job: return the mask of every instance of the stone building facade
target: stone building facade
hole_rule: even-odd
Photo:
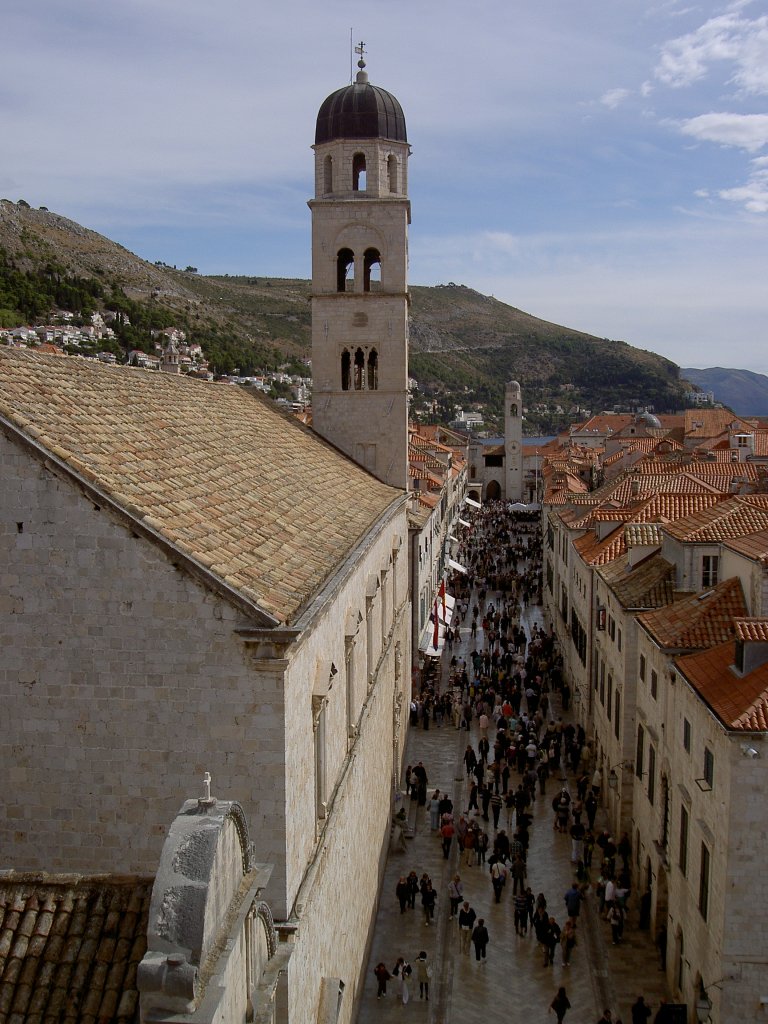
[[[287,1021],[316,1021],[325,977],[343,979],[346,988],[337,1020],[351,1020],[371,923],[404,739],[410,643],[406,495],[379,483],[301,426],[238,389],[142,371],[9,350],[0,352],[3,578],[0,685],[6,720],[0,758],[11,796],[0,829],[0,841],[9,865],[19,869],[153,874],[180,795],[207,769],[242,805],[254,831],[256,860],[275,865],[266,895],[282,935],[295,943],[288,974]]]

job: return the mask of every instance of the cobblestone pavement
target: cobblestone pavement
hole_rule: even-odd
[[[465,1024],[477,1021],[544,1020],[559,985],[565,985],[571,1005],[565,1024],[594,1024],[605,1008],[628,1024],[631,1005],[640,993],[655,1010],[666,988],[651,934],[637,929],[637,899],[630,903],[623,943],[613,948],[608,924],[599,919],[597,897],[590,892],[579,919],[577,944],[569,966],[562,966],[559,948],[553,966],[545,967],[534,936],[517,937],[513,925],[511,879],[508,883],[499,904],[495,904],[487,867],[459,865],[455,841],[449,860],[444,860],[438,835],[430,830],[427,810],[406,799],[413,835],[406,840],[406,851],[389,852],[357,1019],[359,1023],[417,1020],[435,1024]],[[528,882],[534,893],[544,892],[550,910],[562,927],[566,917],[563,896],[574,877],[570,861],[570,838],[552,829],[551,798],[560,779],[549,779],[546,794],[535,801],[528,865]],[[466,731],[446,724],[441,728],[410,728],[406,764],[424,763],[428,773],[428,791],[447,792],[453,801],[455,818],[466,809],[468,797],[461,757],[468,741]],[[486,922],[490,937],[486,964],[476,962],[473,948],[468,956],[460,954],[457,923],[450,919],[447,885],[457,870],[464,884],[464,896]],[[415,909],[401,914],[394,892],[399,876],[412,870],[429,873],[439,897],[433,926],[426,926],[418,895]],[[386,996],[377,1000],[373,967],[382,960],[390,971],[400,955],[414,966],[408,1006],[401,1004],[394,981],[389,982]],[[427,952],[432,969],[429,1001],[420,1000],[415,961],[421,949]],[[525,609],[522,618],[528,632],[536,624],[544,625],[540,607]],[[474,645],[465,627],[466,638],[452,652],[466,657]],[[476,749],[479,733],[475,723],[469,736]],[[553,696],[552,716],[560,713],[559,697]],[[502,810],[500,825],[504,827],[506,811]],[[492,821],[487,834],[493,839]]]

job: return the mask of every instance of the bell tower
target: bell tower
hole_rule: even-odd
[[[505,500],[517,503],[523,499],[523,460],[522,437],[522,398],[520,384],[516,381],[511,381],[506,384],[505,393]]]
[[[315,144],[315,197],[308,202],[312,215],[312,360],[313,382],[312,414],[314,430],[385,483],[407,490],[408,480],[408,350],[407,231],[410,220],[410,204],[407,194],[407,163],[410,152],[402,108],[393,95],[369,83],[361,46],[356,82],[331,94],[323,103],[317,117]]]

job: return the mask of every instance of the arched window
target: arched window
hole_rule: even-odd
[[[516,417],[518,412],[517,404],[513,403],[510,408],[510,413],[512,417]]]
[[[337,258],[337,291],[341,292],[354,290],[354,254],[350,249],[344,248],[339,251]]]
[[[366,159],[365,154],[360,152],[353,155],[353,191],[366,191]]]
[[[351,379],[351,356],[348,349],[344,349],[341,358],[341,389],[346,391],[350,389]]]
[[[387,163],[389,192],[394,193],[398,193],[398,163],[397,158],[393,155],[389,155]]]
[[[365,387],[365,357],[362,349],[358,348],[355,353],[354,362],[354,390],[363,390]]]
[[[324,193],[330,193],[333,191],[333,159],[330,154],[325,156],[324,167]]]
[[[376,349],[372,349],[369,353],[368,358],[368,377],[367,386],[369,390],[377,390],[378,386],[378,355]]]
[[[379,251],[373,248],[365,250],[364,257],[364,292],[375,291],[379,289],[381,281],[381,259]]]

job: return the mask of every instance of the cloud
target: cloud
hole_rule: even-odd
[[[746,210],[753,213],[764,214],[768,213],[768,157],[761,157],[752,161],[752,170],[748,180],[744,185],[734,188],[721,190],[718,194],[722,199],[743,205]]]
[[[729,62],[735,65],[731,81],[746,93],[754,95],[768,93],[768,16],[751,19],[741,16],[741,4],[735,4],[727,13],[709,19],[694,31],[668,41],[663,45],[660,59],[654,70],[655,78],[674,88],[689,86],[705,77],[714,63]]]
[[[630,94],[629,90],[625,88],[615,88],[605,92],[600,99],[601,103],[610,109],[614,109],[620,105]]]
[[[700,140],[719,143],[723,145],[741,148],[753,153],[768,143],[768,114],[741,114],[722,112],[710,112],[684,121],[681,125],[681,132]]]

